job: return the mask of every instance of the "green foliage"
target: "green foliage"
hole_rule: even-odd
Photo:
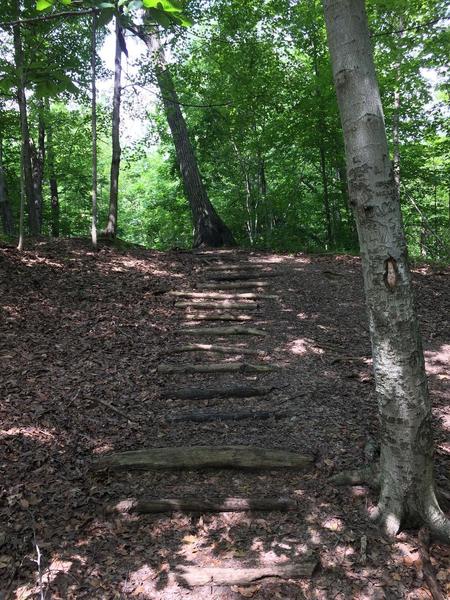
[[[170,67],[210,199],[241,244],[285,250],[357,251],[357,241],[347,196],[343,142],[329,62],[321,1],[190,0],[187,4],[174,0],[120,0],[116,1],[23,0],[21,16],[27,18],[89,8],[99,9],[100,42],[107,36],[108,23],[116,14],[126,29],[141,9],[154,23],[168,29]],[[448,95],[448,34],[441,19],[446,9],[444,0],[367,0],[367,5],[391,151],[399,147],[402,209],[411,255],[442,259],[447,255],[450,242],[448,192],[449,188]],[[43,21],[22,29],[27,93],[30,99],[31,136],[37,145],[40,98],[52,96],[52,107],[44,118],[52,125],[56,167],[61,203],[61,234],[85,235],[90,227],[90,137],[89,96],[90,18]],[[139,101],[144,129],[151,129],[151,139],[123,148],[119,196],[119,236],[130,241],[161,248],[191,244],[191,218],[181,185],[172,141],[163,112],[150,106],[146,117]],[[18,212],[20,137],[17,113],[13,106],[17,82],[10,28],[2,29],[4,52],[0,60],[0,96],[10,103],[0,108],[0,123],[4,140],[4,164],[14,215]],[[106,101],[99,102],[99,222],[105,224],[108,204],[110,157],[110,107]],[[125,82],[124,97],[126,108],[131,105],[136,83],[154,92],[153,60],[146,56],[140,60],[140,71]],[[47,164],[44,179],[44,232],[51,230]],[[15,19],[8,2],[0,8],[0,20]],[[187,28],[178,26],[191,24],[187,11],[197,25]],[[99,62],[100,77],[109,75]],[[439,82],[431,86],[430,75]]]

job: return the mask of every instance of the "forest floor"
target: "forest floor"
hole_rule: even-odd
[[[366,486],[336,487],[329,478],[341,470],[364,465],[364,444],[379,433],[359,258],[347,256],[332,257],[235,251],[227,259],[255,263],[278,274],[264,291],[277,297],[260,301],[250,326],[266,330],[268,336],[219,340],[223,343],[261,350],[259,358],[247,357],[247,362],[275,362],[280,368],[271,373],[189,374],[166,375],[157,371],[159,363],[236,361],[240,358],[172,352],[180,343],[213,342],[213,338],[196,339],[179,331],[190,315],[175,305],[167,290],[190,289],[205,278],[204,267],[213,264],[206,255],[103,247],[95,254],[83,240],[37,243],[22,253],[4,245],[0,249],[0,348],[1,370],[0,423],[0,598],[139,599],[363,599],[430,599],[423,576],[416,532],[403,532],[394,542],[384,540],[366,516],[377,495]],[[244,472],[235,469],[186,472],[98,472],[92,469],[93,458],[112,451],[187,445],[247,445],[313,454],[316,462],[306,474],[293,471]],[[449,489],[450,269],[415,266],[414,281],[434,410],[438,482]],[[103,506],[129,498],[214,497],[285,497],[298,499],[297,511],[206,514],[104,515]],[[319,564],[310,578],[295,580],[263,579],[249,586],[183,587],[173,576],[181,566],[269,566],[300,558],[312,550]],[[169,392],[188,385],[207,386],[246,382],[272,390],[264,397],[236,399],[175,400]],[[207,408],[227,411],[283,409],[289,415],[202,423],[168,422],[188,410]],[[435,544],[430,549],[433,568],[443,595],[450,594],[450,548]],[[366,559],[360,552],[367,541]]]

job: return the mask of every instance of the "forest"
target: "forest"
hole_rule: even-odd
[[[0,599],[303,599],[307,600],[446,599],[450,593],[450,247],[448,1],[441,0],[3,0],[0,7],[0,555]]]

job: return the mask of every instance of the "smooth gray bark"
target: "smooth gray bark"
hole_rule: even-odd
[[[115,29],[116,38],[115,53],[114,88],[113,93],[112,128],[112,154],[110,176],[110,191],[108,220],[105,233],[108,237],[114,238],[117,233],[118,199],[118,191],[120,167],[121,150],[120,141],[120,118],[121,96],[122,53],[120,38],[122,34],[119,20],[116,16]]]
[[[171,74],[165,59],[164,53],[157,32],[144,35],[147,46],[155,58],[155,72],[173,141],[186,195],[192,212],[194,231],[193,247],[208,246],[218,247],[226,245],[236,245],[231,232],[221,219],[211,203],[208,197],[197,162],[194,149],[191,143],[188,130],[180,105]]]
[[[431,404],[428,393],[422,346],[414,304],[407,253],[399,202],[387,142],[384,119],[371,49],[364,0],[324,0],[325,16],[335,84],[344,136],[350,199],[357,224],[372,345],[375,377],[381,426],[380,495],[376,515],[386,532],[393,535],[403,526],[425,522],[435,535],[450,541],[450,523],[440,509],[436,498],[433,471],[433,446],[431,416]]]

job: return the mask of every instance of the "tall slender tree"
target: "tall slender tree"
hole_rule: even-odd
[[[8,236],[12,236],[14,233],[14,225],[10,203],[6,185],[6,179],[3,164],[3,140],[1,128],[0,129],[0,216],[2,223],[4,233]]]
[[[120,124],[121,90],[122,58],[123,36],[122,29],[119,18],[116,15],[115,22],[115,58],[112,119],[112,154],[110,176],[110,189],[108,219],[105,231],[106,236],[114,238],[117,233],[118,201],[118,191],[120,167],[121,150],[120,141]]]
[[[450,542],[450,522],[441,511],[436,496],[433,472],[433,443],[430,400],[427,387],[422,346],[415,309],[399,200],[389,153],[381,101],[373,60],[364,0],[324,0],[325,17],[334,78],[344,136],[350,199],[354,212],[358,231],[373,353],[375,378],[381,426],[380,495],[375,516],[388,534],[395,535],[403,526],[425,523],[436,536]]]
[[[39,207],[35,197],[33,186],[33,179],[28,118],[27,103],[25,89],[25,80],[24,67],[23,48],[21,30],[21,26],[17,23],[13,28],[14,54],[17,81],[16,92],[20,115],[21,137],[22,150],[21,152],[25,191],[28,209],[29,230],[32,235],[39,235],[40,231],[40,222]],[[14,0],[14,16],[18,19],[20,15],[20,0]]]
[[[91,240],[94,249],[97,249],[97,188],[98,184],[97,165],[97,108],[96,85],[96,65],[97,55],[96,51],[97,29],[97,13],[94,11],[92,15],[91,48],[91,121],[92,143],[92,204],[91,227]]]
[[[172,77],[164,53],[158,33],[153,27],[153,31],[144,33],[143,38],[150,51],[155,58],[155,72],[173,141],[186,195],[192,212],[194,231],[193,247],[208,246],[218,247],[235,244],[232,233],[222,220],[211,203],[201,176],[194,150],[190,138],[186,122],[182,112]]]

